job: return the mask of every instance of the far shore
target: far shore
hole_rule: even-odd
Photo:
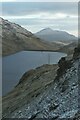
[[[4,55],[5,54],[0,55],[0,56],[4,57],[12,55],[23,51],[28,51],[41,52],[58,52],[62,53],[67,54],[68,57],[68,53],[63,51],[55,50],[35,50],[27,49],[29,50],[25,50],[15,51],[15,52]]]

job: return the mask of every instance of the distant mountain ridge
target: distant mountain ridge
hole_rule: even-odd
[[[52,44],[48,42],[44,41],[37,37],[29,31],[19,25],[8,21],[9,20],[5,20],[1,18],[0,19],[0,25],[2,29],[2,30],[0,30],[1,31],[2,31],[2,34],[0,35],[0,39],[2,39],[2,54],[3,56],[8,55],[21,51],[26,50],[24,51],[29,50],[53,50],[53,51],[57,49],[61,46],[63,45],[59,44],[55,44],[57,43]]]
[[[49,51],[53,51],[55,52],[60,50],[63,52],[64,52],[64,48],[63,51],[60,49],[63,47],[68,44],[70,44],[71,41],[58,41],[58,40],[51,42],[49,41],[53,38],[51,37],[50,37],[52,34],[53,32],[54,31],[48,28],[47,31],[47,35],[44,36],[46,36],[48,40],[45,40],[41,38],[42,36],[41,34],[41,37],[37,37],[39,36],[33,34],[29,31],[19,25],[15,23],[13,23],[7,20],[5,20],[2,18],[0,18],[0,40],[2,40],[2,42],[0,42],[0,46],[2,46],[2,53],[1,51],[0,55],[2,54],[3,56],[13,54],[17,52],[30,50],[34,50],[47,51],[45,50]],[[45,28],[44,31],[43,29],[41,33],[40,31],[40,34],[45,33],[43,32],[47,30]],[[57,35],[56,35],[56,36],[60,37]],[[50,34],[51,32],[51,35]]]
[[[75,36],[68,33],[64,31],[53,30],[50,28],[46,28],[34,34],[36,35],[36,36],[46,41],[52,42],[57,41],[55,42],[59,41],[62,42],[60,41],[65,42],[70,42],[71,43],[73,41],[77,40],[77,36],[76,38]]]

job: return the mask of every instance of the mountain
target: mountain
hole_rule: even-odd
[[[38,118],[49,118],[54,120],[67,119],[80,120],[80,115],[78,106],[79,106],[79,83],[78,78],[79,80],[80,70],[78,66],[79,64],[80,66],[80,46],[79,48],[75,48],[74,56],[72,60],[66,60],[65,58],[61,58],[61,59],[58,63],[58,65],[44,65],[42,66],[25,73],[20,80],[19,84],[15,87],[13,91],[4,97],[3,98],[3,117],[6,118],[26,118],[30,120],[34,120]]]
[[[0,50],[1,48],[1,43],[2,45],[2,54],[3,56],[8,55],[21,51],[26,50],[24,51],[29,50],[40,50],[44,51],[45,50],[58,51],[62,49],[62,47],[64,48],[64,46],[67,46],[65,45],[70,44],[71,41],[65,40],[67,41],[59,41],[57,40],[53,42],[50,42],[53,36],[53,33],[56,35],[54,36],[58,38],[62,36],[60,35],[61,36],[57,36],[61,33],[61,34],[65,33],[64,36],[64,38],[66,38],[65,36],[72,36],[67,33],[59,31],[60,32],[56,31],[55,32],[49,28],[45,29],[38,33],[36,33],[41,35],[40,39],[39,36],[37,36],[33,34],[29,31],[23,28],[19,25],[8,21],[9,20],[5,20],[1,18],[0,19],[0,26],[1,24],[0,31]],[[45,36],[45,40],[47,38],[48,40],[47,41],[42,39],[43,36]],[[44,35],[45,32],[48,35]],[[65,51],[64,49],[63,50],[62,52],[66,52]],[[73,35],[72,38],[75,38],[76,39]],[[2,43],[1,41],[2,39]],[[1,53],[1,49],[0,51]],[[58,35],[57,34],[58,32]]]
[[[0,28],[2,28],[0,31],[0,33],[1,33],[2,30],[2,34],[0,34],[0,38],[0,41],[2,38],[2,55],[5,56],[3,55],[8,55],[24,50],[55,50],[59,48],[61,48],[59,47],[64,45],[62,44],[56,43],[52,44],[48,42],[46,42],[42,40],[34,35],[29,31],[23,28],[19,25],[14,23],[9,22],[8,20],[3,20],[5,19],[0,18],[0,23],[1,27]]]
[[[36,35],[36,36],[46,41],[52,42],[56,41],[55,42],[61,41],[60,42],[66,43],[70,43],[75,40],[77,40],[77,36],[76,38],[75,36],[68,33],[64,31],[53,30],[50,28],[46,28],[34,34]]]

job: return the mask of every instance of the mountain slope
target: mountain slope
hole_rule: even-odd
[[[9,22],[8,20],[3,20],[5,19],[0,18],[0,24],[2,28],[2,35],[0,35],[0,40],[2,37],[2,51],[3,55],[7,55],[18,52],[18,51],[27,50],[55,50],[59,48],[61,48],[59,47],[63,45],[55,43],[53,44],[49,43],[42,40],[41,40],[35,36],[30,32],[23,28],[19,25],[14,23]]]
[[[62,47],[57,51],[67,53],[68,55],[73,54],[74,50],[74,48],[78,46],[78,42],[73,42],[68,45]]]
[[[64,31],[53,30],[49,28],[46,28],[34,34],[36,35],[36,36],[46,41],[52,42],[57,41],[55,42],[60,41],[65,43],[69,43],[75,40],[77,40],[77,36],[76,38],[75,36],[68,33]]]
[[[35,120],[35,118],[49,118],[57,120],[62,119],[66,119],[70,118],[74,120],[79,120],[80,118],[80,116],[78,112],[78,104],[79,106],[78,99],[79,96],[78,91],[78,74],[80,74],[78,70],[78,66],[80,63],[80,49],[74,49],[77,51],[74,53],[74,57],[72,60],[68,61],[67,61],[63,58],[59,61],[58,66],[54,65],[45,65],[38,68],[29,72],[24,74],[19,83],[13,91],[9,94],[3,98],[3,117],[6,118],[27,118],[31,120]],[[56,75],[57,72],[57,77]]]

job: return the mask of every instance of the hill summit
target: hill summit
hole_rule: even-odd
[[[36,35],[36,36],[46,41],[52,42],[57,41],[69,42],[70,43],[73,41],[77,40],[77,37],[73,36],[75,35],[70,34],[65,31],[53,30],[50,28],[47,28],[43,29],[40,31],[34,34]]]

